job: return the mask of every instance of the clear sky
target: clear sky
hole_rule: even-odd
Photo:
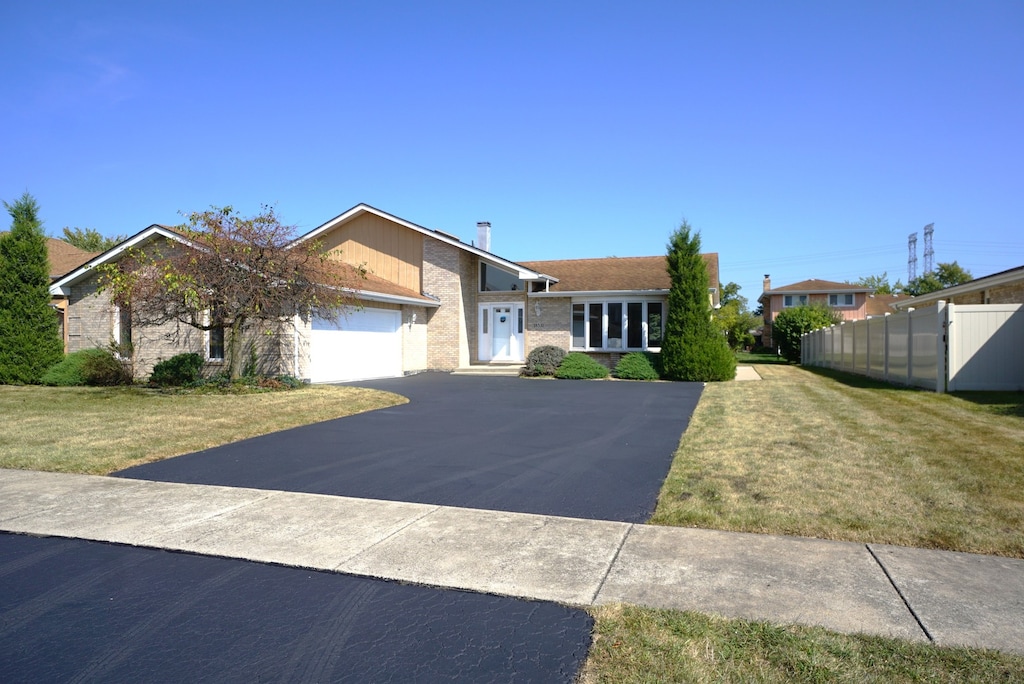
[[[736,281],[753,304],[767,272],[776,287],[809,278],[845,280],[887,272],[891,281],[907,279],[908,233],[918,231],[918,273],[923,269],[923,226],[934,222],[934,262],[957,261],[977,277],[1024,264],[1024,1],[901,1],[559,2],[395,2],[39,1],[0,4],[0,198],[9,201],[28,191],[36,197],[50,235],[66,226],[94,228],[107,235],[134,233],[153,223],[179,223],[179,213],[230,204],[249,215],[272,203],[283,218],[305,232],[363,201],[413,222],[473,240],[477,220],[492,222],[492,251],[513,261],[663,254],[668,237],[684,218],[701,233],[704,251],[718,251],[723,282]]]

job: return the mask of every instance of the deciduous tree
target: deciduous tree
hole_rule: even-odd
[[[691,226],[684,220],[671,237],[667,249],[667,269],[671,279],[664,339],[662,346],[662,359],[664,375],[667,379],[693,381],[709,381],[732,380],[735,375],[735,358],[729,348],[725,337],[712,320],[708,291],[709,285],[707,269],[700,251],[700,235],[692,232]]]
[[[200,330],[225,329],[226,355],[232,379],[242,374],[243,343],[258,333],[270,333],[290,324],[295,314],[335,317],[356,304],[352,294],[364,272],[331,260],[316,241],[295,242],[295,228],[282,225],[271,206],[255,217],[243,217],[230,207],[187,214],[187,222],[175,229],[185,240],[184,244],[171,243],[155,248],[132,249],[116,263],[102,267],[101,286],[118,305],[130,309],[134,325],[153,326],[176,321]]]
[[[909,282],[905,290],[907,294],[915,295],[923,295],[970,281],[974,278],[969,271],[961,267],[957,262],[939,263],[934,271],[928,272]]]
[[[93,228],[76,228],[63,227],[63,234],[60,239],[80,249],[91,252],[103,252],[108,250],[125,240],[126,236],[105,237]]]
[[[50,306],[49,275],[46,240],[38,214],[40,210],[35,199],[27,191],[16,202],[4,204],[13,220],[10,231],[0,237],[0,382],[22,384],[37,383],[45,371],[62,359],[63,343],[60,337],[55,313]]]

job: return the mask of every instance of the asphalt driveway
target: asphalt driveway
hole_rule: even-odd
[[[640,523],[650,518],[674,452],[703,390],[700,383],[652,383],[609,381],[555,381],[426,373],[418,375],[356,384],[391,391],[410,397],[409,404],[280,432],[125,470],[115,475],[141,479],[293,491]]]
[[[234,560],[76,540],[0,534],[0,682],[260,682],[396,682],[417,681],[572,682],[586,656],[593,621],[585,611],[553,604],[418,586]]]

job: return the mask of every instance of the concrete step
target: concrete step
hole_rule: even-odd
[[[502,376],[517,377],[523,366],[519,364],[489,364],[487,365],[475,365],[466,367],[462,367],[452,371],[452,375],[473,375]]]

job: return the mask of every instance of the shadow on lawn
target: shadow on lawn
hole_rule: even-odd
[[[1024,392],[998,391],[966,391],[950,393],[950,396],[972,403],[985,412],[1000,415],[1024,417]],[[804,370],[836,381],[851,388],[915,392],[931,392],[921,388],[892,384],[860,375],[837,370],[817,367],[801,366]]]

